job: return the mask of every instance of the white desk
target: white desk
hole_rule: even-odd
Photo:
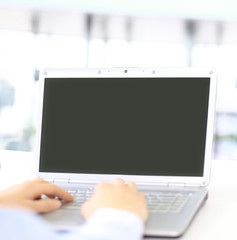
[[[188,230],[180,239],[181,240],[237,240],[237,161],[231,161],[227,160],[223,161],[217,160],[213,160],[211,182],[209,186],[209,197],[207,201],[195,218]],[[0,160],[1,164],[0,177],[0,189],[3,189],[17,183],[22,182],[27,179],[32,179],[36,176],[34,171],[35,169],[35,161],[33,161],[34,157],[32,153],[4,151],[0,151]]]

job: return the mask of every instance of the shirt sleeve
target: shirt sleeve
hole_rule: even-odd
[[[105,208],[96,211],[90,219],[74,231],[63,233],[52,231],[52,228],[44,221],[41,218],[34,214],[20,210],[12,209],[0,209],[0,239],[16,240],[14,239],[23,240],[63,240],[138,240],[142,239],[144,229],[144,225],[141,219],[137,215],[123,210]]]

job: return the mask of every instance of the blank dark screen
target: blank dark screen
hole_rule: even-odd
[[[203,176],[205,145],[210,79],[206,78],[83,78],[47,78],[45,82],[40,157],[40,171],[47,172],[112,174],[176,176]]]

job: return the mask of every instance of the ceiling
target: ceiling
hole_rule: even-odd
[[[163,17],[183,18],[194,19],[204,19],[237,20],[237,0],[0,0],[0,7],[15,7],[50,10],[69,10],[96,13],[116,14],[137,15],[151,15]]]

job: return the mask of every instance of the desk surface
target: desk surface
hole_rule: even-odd
[[[212,160],[212,168],[211,181],[209,187],[209,197],[205,204],[198,213],[187,231],[179,240],[217,240],[222,239],[231,240],[237,239],[237,165],[237,161],[221,160]],[[31,153],[22,152],[0,151],[0,161],[1,165],[0,176],[0,189],[6,188],[14,184],[23,182],[27,179],[32,179],[36,176],[35,173],[36,168],[33,154]]]

